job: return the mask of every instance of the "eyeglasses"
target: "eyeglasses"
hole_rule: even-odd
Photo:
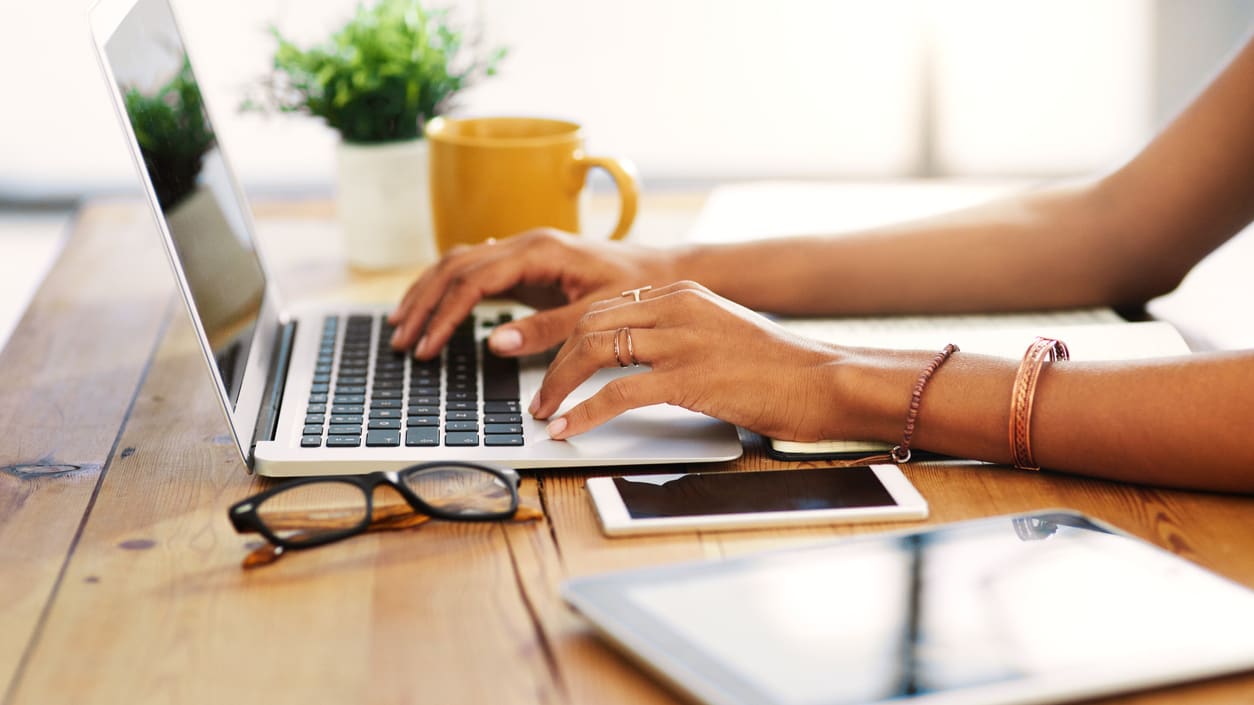
[[[415,465],[398,471],[378,472],[360,476],[313,477],[295,480],[254,495],[231,506],[227,513],[237,533],[260,533],[270,543],[252,552],[243,562],[248,569],[276,561],[285,551],[309,549],[337,541],[368,531],[405,529],[420,525],[433,518],[455,521],[525,520],[538,518],[541,512],[519,505],[519,476],[514,470],[463,462],[438,462]],[[374,490],[380,485],[391,486],[409,506],[391,504],[374,508]]]

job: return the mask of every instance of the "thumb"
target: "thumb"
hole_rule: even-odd
[[[504,356],[520,356],[540,353],[566,340],[586,308],[586,304],[578,302],[536,313],[508,324],[498,326],[489,337],[488,343],[494,353]]]

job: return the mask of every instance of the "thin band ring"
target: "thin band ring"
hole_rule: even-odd
[[[622,291],[620,295],[624,297],[632,297],[634,302],[640,302],[642,293],[650,290],[653,288],[650,284],[639,288]]]
[[[624,327],[625,328],[620,328],[615,331],[613,341],[613,350],[614,356],[620,367],[626,367],[629,365],[623,361],[620,354],[620,344],[619,340],[620,336],[623,332],[627,332],[629,346],[630,344],[630,334],[629,329]]]
[[[640,364],[634,353],[634,347],[630,328],[622,328],[626,335],[627,347],[628,355],[631,361],[631,365],[637,368]]]

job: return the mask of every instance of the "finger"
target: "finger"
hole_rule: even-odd
[[[607,300],[616,303],[589,312],[579,319],[566,343],[555,357],[553,365],[557,364],[572,352],[572,347],[580,335],[597,331],[610,331],[625,327],[634,328],[654,328],[665,325],[677,318],[679,310],[693,301],[689,297],[696,293],[683,286],[667,286],[655,297],[638,302],[623,300]]]
[[[536,247],[519,252],[516,248],[507,249],[497,245],[500,254],[494,258],[480,261],[467,267],[449,278],[443,295],[427,322],[426,329],[420,337],[414,352],[419,359],[428,359],[436,355],[447,342],[456,328],[478,302],[486,296],[501,292],[525,282],[528,276],[544,278],[551,263],[545,262]]]
[[[508,324],[498,326],[489,337],[489,344],[494,353],[505,356],[520,356],[540,353],[564,341],[570,334],[583,312],[584,302],[577,302],[545,311],[536,313]]]
[[[680,281],[657,287],[651,286],[630,289],[620,292],[618,296],[597,301],[589,305],[588,312],[599,311],[637,302],[635,297],[638,293],[640,301],[654,298],[683,289],[701,286],[689,281]]]
[[[547,418],[556,411],[571,392],[600,369],[618,367],[635,364],[650,365],[656,360],[671,353],[674,338],[673,333],[644,328],[590,332],[568,342],[573,351],[561,361],[556,361],[551,365],[529,410],[537,418]]]
[[[629,410],[668,401],[675,390],[674,381],[664,374],[651,372],[615,379],[608,383],[598,392],[548,424],[547,431],[552,439],[563,440],[592,429]]]
[[[388,320],[397,328],[390,342],[394,349],[404,349],[413,346],[443,294],[449,279],[483,257],[497,256],[497,250],[485,246],[475,248],[459,247],[451,251],[434,266],[427,269],[409,288],[396,309],[389,315]]]

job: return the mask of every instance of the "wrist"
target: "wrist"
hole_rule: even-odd
[[[834,363],[830,372],[830,408],[837,411],[832,414],[833,428],[828,430],[828,437],[836,438],[879,441],[900,444],[910,406],[912,390],[921,373],[933,360],[935,353],[924,351],[901,351],[845,347],[839,361]],[[918,424],[928,424],[927,394],[921,402]]]

